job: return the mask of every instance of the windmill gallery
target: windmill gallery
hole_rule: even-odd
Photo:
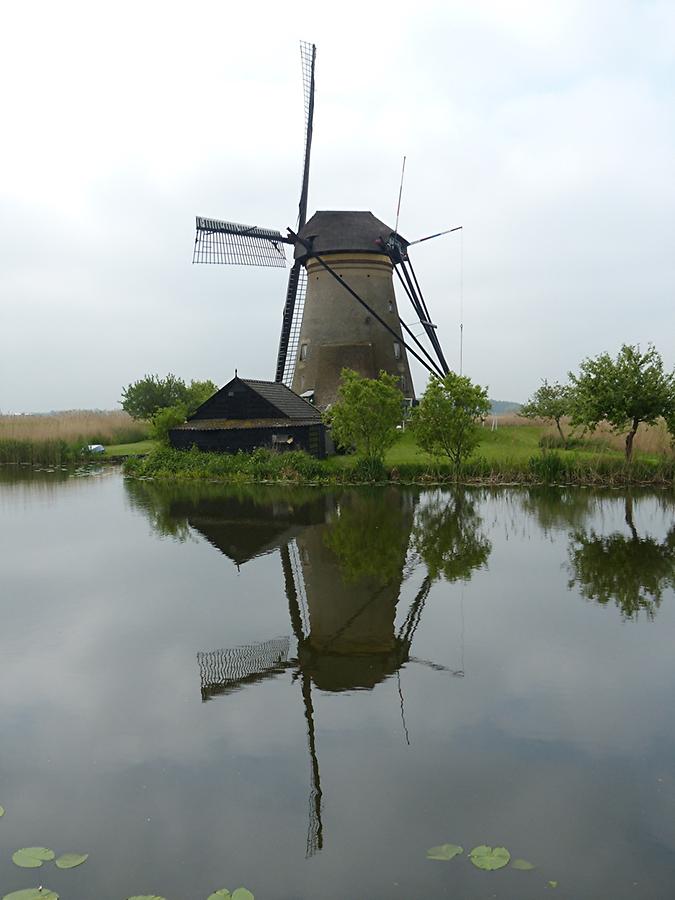
[[[310,163],[314,109],[316,46],[301,42],[305,114],[305,147],[302,183],[296,230],[288,228],[286,236],[277,230],[197,216],[193,263],[286,267],[285,245],[292,247],[293,256],[284,303],[274,382],[234,378],[198,408],[186,422],[170,431],[171,445],[181,449],[196,446],[201,450],[233,452],[263,447],[302,449],[322,458],[332,447],[321,415],[337,398],[342,369],[349,368],[368,378],[376,378],[382,370],[396,377],[403,401],[412,404],[415,396],[408,356],[412,356],[430,373],[441,377],[450,371],[408,252],[410,245],[458,230],[461,226],[410,242],[398,233],[398,219],[393,229],[366,210],[319,210],[307,220]],[[420,336],[400,317],[394,287],[394,275],[411,305]]]

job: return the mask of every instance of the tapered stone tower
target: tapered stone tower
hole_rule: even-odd
[[[299,236],[311,246],[312,256],[300,243],[296,244],[295,257],[304,264],[307,274],[307,290],[298,343],[293,390],[302,395],[312,392],[314,405],[323,410],[336,400],[342,368],[349,367],[365,377],[374,378],[383,370],[398,377],[403,397],[413,398],[414,391],[405,347],[358,303],[314,257],[318,255],[399,335],[401,330],[393,283],[393,267],[380,242],[389,238],[393,230],[367,211],[317,211],[300,231]]]

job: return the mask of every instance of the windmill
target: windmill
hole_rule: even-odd
[[[461,229],[462,225],[413,241],[406,240],[394,229],[367,211],[318,211],[307,221],[310,161],[314,110],[316,46],[302,41],[301,50],[305,113],[305,142],[303,172],[296,230],[288,228],[285,236],[278,230],[197,216],[193,263],[207,263],[286,267],[285,244],[293,247],[293,261],[290,271],[282,317],[275,378],[324,409],[336,399],[342,367],[348,366],[366,377],[377,377],[381,369],[397,376],[404,397],[415,397],[407,355],[413,356],[429,373],[443,377],[450,370],[408,253],[409,246]],[[418,336],[399,316],[393,282],[394,274],[412,305],[416,325],[423,329]]]
[[[308,857],[322,849],[324,838],[322,815],[323,798],[316,735],[313,687],[323,691],[369,690],[398,672],[405,663],[416,663],[460,677],[464,672],[411,656],[412,644],[433,580],[425,576],[398,628],[394,624],[403,582],[410,576],[420,561],[407,553],[414,512],[414,503],[399,508],[399,567],[383,582],[368,576],[346,584],[342,577],[343,564],[326,545],[327,523],[339,510],[324,510],[323,515],[312,516],[291,536],[285,510],[277,510],[283,515],[275,539],[281,559],[284,588],[293,638],[285,636],[241,646],[198,653],[198,660],[203,703],[290,673],[294,683],[299,684],[306,727],[310,771],[309,812],[306,851]],[[197,529],[217,547],[226,533],[213,519],[202,519]],[[266,521],[276,516],[271,508],[265,505],[257,514]],[[398,681],[405,740],[409,740],[403,710],[403,695]],[[259,542],[258,551],[271,552],[273,544]],[[227,550],[233,551],[228,536]]]

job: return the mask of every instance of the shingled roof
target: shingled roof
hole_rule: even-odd
[[[346,252],[344,251],[382,253],[382,249],[377,242],[380,238],[385,240],[393,233],[393,229],[377,218],[369,211],[317,211],[300,231],[299,236],[311,243],[313,253]],[[304,258],[308,253],[299,242],[295,249],[295,258]]]
[[[257,380],[241,379],[245,384],[275,406],[279,410],[291,419],[321,419],[321,414],[317,408],[294,392],[282,383]]]

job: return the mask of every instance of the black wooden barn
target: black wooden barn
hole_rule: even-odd
[[[319,458],[325,458],[327,451],[327,432],[320,413],[313,405],[296,394],[282,383],[242,379],[235,377],[197,409],[183,425],[171,429],[169,433],[172,446],[178,449],[188,449],[194,446],[203,451],[224,452],[251,451],[259,447],[281,450],[303,450]]]

